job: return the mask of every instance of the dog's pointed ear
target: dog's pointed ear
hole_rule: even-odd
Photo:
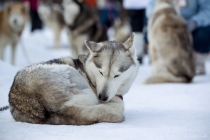
[[[123,43],[124,48],[127,50],[127,53],[133,55],[131,56],[135,56],[135,47],[134,43],[135,33],[133,32],[129,38]]]
[[[103,45],[102,43],[98,43],[91,41],[89,41],[85,40],[85,44],[89,50],[89,51],[93,53],[96,52],[100,51],[102,49]]]
[[[134,43],[134,39],[135,33],[132,33],[130,37],[123,43],[123,45],[126,50],[132,48]]]
[[[10,12],[12,4],[14,3],[10,1],[6,1],[4,4],[4,9],[6,12]]]
[[[79,55],[78,58],[80,61],[81,62],[84,64],[85,64],[85,61],[87,56],[83,54],[81,55]]]

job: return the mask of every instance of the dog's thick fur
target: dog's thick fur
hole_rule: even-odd
[[[194,61],[192,46],[191,36],[186,24],[184,20],[180,16],[178,10],[176,1],[166,0],[157,0],[152,16],[149,21],[148,35],[149,43],[149,48],[150,54],[152,61],[152,76],[145,81],[145,83],[154,83],[175,82],[186,83],[191,82],[195,74]]]
[[[86,125],[101,122],[110,122],[114,123],[123,121],[124,104],[119,95],[123,95],[127,93],[136,76],[138,69],[138,63],[136,59],[135,51],[133,44],[134,34],[125,43],[109,42],[109,41],[98,43],[87,41],[85,43],[89,51],[90,51],[88,55],[80,55],[78,59],[72,59],[69,57],[58,59],[56,59],[27,67],[17,73],[14,79],[14,81],[9,94],[9,100],[11,112],[15,120],[24,122],[42,124],[63,124],[82,125]]]
[[[88,6],[83,0],[63,0],[64,15],[64,19],[67,26],[68,36],[70,45],[72,50],[72,54],[74,58],[77,58],[79,54],[87,54],[88,52],[87,48],[84,45],[83,40],[91,40],[97,42],[108,40],[108,38],[105,30],[104,30],[102,25],[100,24],[98,16],[96,11]]]
[[[44,24],[45,25],[53,30],[54,34],[54,43],[53,48],[61,48],[61,42],[60,35],[61,37],[61,32],[65,26],[65,24],[63,16],[61,9],[61,8],[58,4],[54,3],[51,1],[42,1],[39,3],[38,12],[41,19]]]
[[[1,11],[0,12],[0,59],[4,60],[3,59],[4,57],[4,52],[7,45],[10,44],[12,48],[11,61],[11,62],[14,66],[15,62],[15,54],[17,45],[24,28],[28,20],[28,12],[29,6],[28,8],[28,3],[23,3],[25,4],[19,3],[14,3],[11,5],[6,5],[4,9]]]

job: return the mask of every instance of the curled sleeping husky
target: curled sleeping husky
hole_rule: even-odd
[[[98,16],[96,11],[89,7],[88,6],[84,1],[85,0],[63,0],[62,7],[63,5],[63,10],[64,20],[66,24],[67,28],[68,37],[71,49],[72,49],[72,54],[73,58],[77,58],[79,54],[87,54],[88,52],[87,48],[84,45],[83,41],[86,40],[91,40],[97,42],[101,42],[109,39],[108,38],[106,32],[103,28],[104,27],[100,24]]]
[[[6,4],[6,5],[0,12],[0,59],[2,59],[3,61],[4,56],[4,52],[6,47],[8,44],[11,45],[12,49],[11,50],[12,54],[11,55],[11,62],[14,66],[15,62],[15,56],[17,45],[20,39],[22,33],[25,26],[28,21],[28,17],[29,7],[28,3],[24,3],[24,4],[16,2],[17,3],[10,4]]]
[[[154,83],[175,82],[186,83],[191,82],[195,74],[194,62],[192,46],[191,35],[184,20],[179,16],[178,7],[178,2],[175,0],[157,0],[152,16],[149,20],[148,34],[150,55],[152,60],[152,76],[145,81],[145,83]]]
[[[72,59],[68,57],[56,59],[27,67],[17,73],[9,93],[9,97],[10,109],[13,117],[17,121],[40,124],[61,124],[82,125],[86,125],[101,122],[110,122],[115,123],[124,121],[123,111],[124,113],[123,95],[127,93],[136,76],[138,69],[138,64],[133,44],[134,34],[123,44],[113,41],[108,41],[97,43],[90,41],[84,41],[89,51],[89,55],[80,55],[78,59]]]

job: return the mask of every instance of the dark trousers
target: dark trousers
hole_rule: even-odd
[[[210,26],[206,26],[208,27],[203,27],[199,28],[194,31],[193,31],[192,35],[193,39],[193,47],[196,52],[202,53],[206,53],[210,52]],[[145,43],[148,44],[147,31],[144,36]]]
[[[37,29],[42,29],[42,22],[39,16],[37,11],[32,10],[30,11],[31,25],[32,23],[31,32],[32,32]]]
[[[118,17],[118,13],[116,9],[100,9],[99,12],[100,21],[104,27],[108,28],[107,29],[111,26],[112,26],[115,18]]]
[[[192,33],[193,39],[193,46],[195,51],[201,53],[206,53],[210,52],[210,26],[206,26],[208,27],[203,27],[199,28],[192,32],[194,33]]]
[[[137,32],[142,32],[143,30],[144,25],[145,21],[145,9],[140,9],[142,10],[128,10],[128,13],[130,17],[130,22],[132,29],[132,31]]]

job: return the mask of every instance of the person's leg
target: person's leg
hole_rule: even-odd
[[[145,9],[140,9],[142,10],[129,10],[128,12],[131,20],[130,22],[132,29],[133,33],[134,31],[136,35],[135,36],[135,42],[134,42],[135,44],[138,57],[139,62],[142,63],[142,59],[144,54],[144,38],[143,33],[144,21]]]
[[[193,37],[193,47],[195,51],[196,67],[196,74],[205,74],[205,62],[207,58],[210,51],[210,26],[205,27],[199,28],[192,33]]]
[[[205,27],[199,28],[193,32],[193,46],[195,51],[199,53],[209,53],[210,51],[210,26]]]
[[[31,30],[32,32],[37,29],[42,29],[42,23],[40,19],[37,11],[32,11],[31,9],[30,13],[31,17],[31,23],[32,25]]]

